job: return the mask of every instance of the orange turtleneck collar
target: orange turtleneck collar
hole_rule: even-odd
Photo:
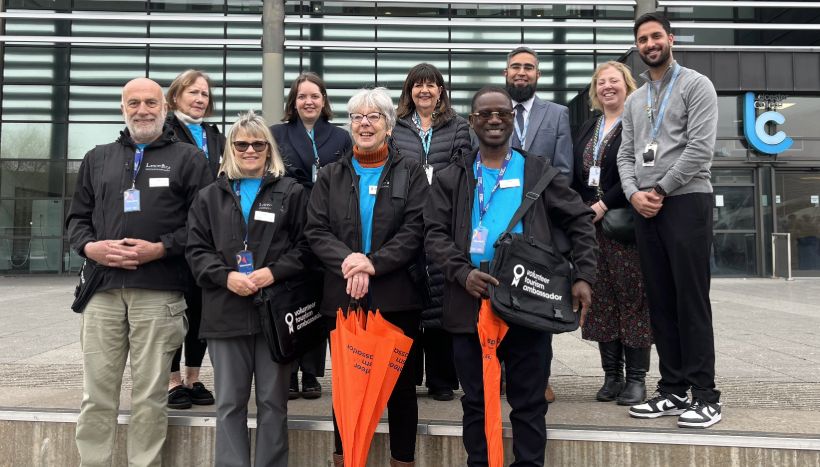
[[[361,166],[367,168],[375,168],[384,165],[388,156],[388,147],[385,142],[382,146],[375,150],[371,151],[366,151],[360,150],[357,145],[353,147],[353,154]]]

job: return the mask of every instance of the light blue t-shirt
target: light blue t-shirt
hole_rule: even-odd
[[[384,167],[383,165],[379,167],[371,168],[362,167],[357,160],[353,157],[353,166],[355,171],[359,177],[359,204],[362,232],[362,253],[369,254],[371,247],[371,239],[373,215],[373,211],[376,199],[376,191],[371,192],[371,187],[378,187],[380,177]],[[377,188],[372,189],[377,191]]]
[[[207,151],[203,147],[203,131],[204,131],[202,126],[198,124],[186,124],[193,137],[197,147],[201,149],[205,152],[206,158],[208,157]]]
[[[136,148],[143,150],[147,147],[148,144],[146,143],[139,143],[135,145],[138,147]]]
[[[251,209],[259,190],[262,180],[261,178],[244,178],[239,181],[240,204],[243,217],[247,226]]]
[[[500,235],[506,228],[522,201],[524,190],[524,157],[514,149],[503,179],[512,186],[498,188],[490,200],[490,193],[497,182],[500,169],[488,168],[482,164],[482,173],[485,193],[484,198],[485,205],[490,201],[489,207],[480,224],[489,230],[485,247],[484,254],[471,253],[471,262],[475,267],[479,267],[481,261],[492,261],[495,249],[493,245]],[[472,212],[472,232],[479,226],[480,211],[478,196],[478,186],[476,186]],[[523,233],[523,225],[520,220],[514,227],[512,233]],[[472,167],[475,176],[477,172],[475,162]]]

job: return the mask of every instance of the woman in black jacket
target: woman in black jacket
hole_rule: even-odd
[[[201,150],[207,160],[212,179],[216,178],[220,162],[225,146],[225,138],[214,124],[204,122],[204,118],[212,115],[214,106],[211,96],[210,78],[200,70],[189,69],[177,76],[168,89],[166,96],[166,102],[170,111],[166,119],[166,125],[170,127],[178,140],[195,146]],[[206,342],[198,337],[202,306],[201,300],[202,292],[194,283],[193,278],[189,277],[189,284],[185,297],[188,307],[186,313],[189,324],[184,345],[177,350],[172,360],[171,373],[169,383],[168,407],[175,409],[187,409],[194,405],[209,405],[214,403],[214,396],[199,380],[200,369],[206,350]],[[180,368],[183,346],[185,353],[185,378],[181,376]]]
[[[230,144],[226,149],[219,178],[200,192],[189,212],[186,255],[197,282],[202,287],[204,304],[200,336],[209,340],[209,354],[213,365],[216,394],[216,465],[251,465],[247,418],[247,407],[252,382],[255,378],[257,413],[255,465],[287,467],[287,391],[291,365],[274,363],[261,330],[254,299],[257,291],[276,282],[291,279],[303,273],[312,254],[303,233],[307,198],[304,188],[294,180],[284,176],[285,169],[264,119],[250,112],[242,117],[227,131]]]
[[[312,187],[320,168],[337,160],[351,148],[351,139],[348,132],[329,123],[333,116],[325,85],[319,76],[311,72],[306,72],[299,75],[292,84],[285,107],[284,123],[272,126],[270,129],[275,139],[289,175],[295,178],[308,189]],[[324,376],[327,344],[323,343],[313,350],[306,353],[294,363],[290,379],[289,398],[294,399],[301,396],[307,399],[315,399],[321,396],[322,388],[316,376]],[[302,369],[302,392],[299,391],[298,370]]]
[[[572,187],[595,212],[596,235],[600,249],[598,264],[598,280],[593,289],[593,304],[582,328],[582,338],[598,342],[605,379],[596,396],[597,401],[616,401],[620,405],[633,405],[641,403],[645,398],[645,375],[649,368],[650,349],[652,342],[648,304],[644,291],[637,248],[634,244],[625,244],[606,237],[601,228],[601,221],[607,210],[630,207],[623,193],[617,165],[617,156],[621,140],[621,127],[620,120],[626,98],[636,87],[629,68],[621,63],[611,61],[600,65],[594,73],[590,87],[590,100],[593,109],[602,113],[583,124],[574,140],[574,172]],[[624,359],[626,363],[626,382],[624,382]]]
[[[325,267],[324,290],[321,310],[333,328],[337,309],[347,307],[351,297],[359,300],[369,309],[381,311],[386,320],[394,324],[415,341],[419,327],[419,315],[422,305],[420,296],[413,285],[408,268],[421,252],[423,229],[422,214],[428,188],[422,165],[389,146],[387,139],[395,124],[395,109],[385,88],[358,91],[349,101],[348,108],[354,145],[351,152],[321,170],[311,193],[305,233],[315,254]],[[402,466],[413,465],[418,416],[413,371],[416,352],[414,343],[388,403],[391,465]],[[337,431],[334,463],[342,466],[342,447]]]
[[[419,161],[424,167],[430,184],[434,172],[441,170],[448,165],[453,158],[470,152],[471,146],[468,122],[452,109],[442,74],[434,65],[423,62],[410,69],[403,85],[397,111],[397,124],[391,137],[404,157],[409,157]],[[428,394],[437,400],[448,401],[454,398],[453,390],[459,387],[452,354],[452,343],[450,335],[441,328],[442,298],[444,279],[440,271],[431,261],[427,261],[430,299],[422,313],[422,325],[423,333],[421,337]],[[417,361],[421,368],[421,358]]]

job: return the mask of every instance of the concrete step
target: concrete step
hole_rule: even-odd
[[[820,466],[820,438],[814,434],[713,430],[696,431],[675,429],[610,427],[554,424],[548,426],[547,466],[695,466],[699,467],[760,466],[797,467]],[[33,467],[78,465],[79,459],[74,443],[74,433],[78,412],[74,410],[59,410],[11,409],[0,409],[0,466]],[[213,466],[215,419],[212,414],[191,414],[176,412],[169,416],[169,432],[163,456],[163,466]],[[290,415],[289,420],[290,466],[328,466],[333,444],[332,424],[328,417]],[[418,426],[417,451],[417,467],[433,467],[466,465],[466,458],[461,438],[462,430],[459,423],[443,420],[421,420]],[[372,444],[368,466],[387,466],[389,459],[389,447],[386,423],[381,423]],[[126,465],[125,440],[129,415],[126,411],[120,415],[113,465]],[[510,426],[504,425],[506,465],[513,461]],[[253,440],[256,421],[252,416],[248,421]]]

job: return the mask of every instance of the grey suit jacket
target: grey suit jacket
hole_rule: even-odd
[[[571,178],[573,171],[573,152],[568,110],[565,106],[542,100],[535,96],[529,115],[529,121],[524,145],[522,148],[517,135],[514,131],[510,143],[512,147],[524,149],[528,154],[542,156],[563,174]]]

